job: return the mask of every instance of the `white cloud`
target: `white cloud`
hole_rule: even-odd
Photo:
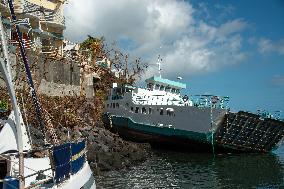
[[[275,52],[279,54],[284,55],[284,39],[282,39],[278,41],[273,41],[269,39],[268,39],[263,38],[259,40],[258,44],[258,48],[259,52],[264,53],[268,53]]]
[[[284,86],[284,75],[274,75],[271,81],[273,85],[280,86]]]
[[[66,37],[78,41],[85,39],[88,34],[95,36],[103,36],[110,41],[124,39],[128,40],[135,44],[130,51],[130,55],[139,56],[155,65],[158,54],[161,54],[164,60],[163,72],[170,76],[174,76],[178,73],[183,76],[202,73],[216,70],[224,66],[238,63],[246,57],[245,53],[241,51],[242,45],[242,38],[240,34],[247,26],[246,22],[240,19],[228,21],[218,26],[214,26],[204,21],[196,19],[193,14],[197,11],[192,7],[190,3],[176,0],[165,0],[161,1],[155,0],[119,0],[113,1],[91,0],[84,0],[84,3],[74,0],[70,0],[65,10],[66,22]],[[148,73],[152,74],[157,67],[152,67]]]

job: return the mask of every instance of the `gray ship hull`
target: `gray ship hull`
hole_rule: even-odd
[[[230,113],[223,109],[211,108],[203,108],[188,106],[182,106],[144,105],[125,104],[121,102],[118,107],[114,106],[107,108],[104,117],[104,123],[113,131],[118,133],[123,137],[130,140],[140,142],[150,142],[153,146],[164,147],[182,151],[199,152],[268,152],[275,148],[282,139],[284,135],[284,123],[280,121],[263,119],[256,115],[243,112],[235,113]],[[174,114],[166,114],[166,109],[174,109]],[[152,109],[150,114],[148,110],[144,114],[142,110],[147,110]],[[163,109],[163,114],[160,113]]]

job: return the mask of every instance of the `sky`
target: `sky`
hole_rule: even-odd
[[[182,82],[187,83],[187,89],[182,93],[191,95],[200,94],[211,94],[230,97],[230,108],[235,111],[242,110],[256,112],[257,109],[272,111],[282,110],[282,118],[284,114],[284,0],[212,0],[208,1],[198,0],[89,0],[80,1],[76,0],[69,0],[65,8],[66,26],[65,37],[76,42],[80,42],[90,35],[97,37],[104,36],[109,43],[115,41],[118,46],[132,58],[141,57],[143,61],[149,63],[149,67],[143,79],[159,73],[156,64],[158,55],[162,56],[162,77],[175,80],[179,76],[183,78]]]

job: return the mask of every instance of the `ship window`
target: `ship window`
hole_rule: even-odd
[[[134,108],[132,106],[131,109],[132,113],[134,110]]]
[[[159,90],[160,86],[158,83],[155,87],[156,90]]]
[[[112,103],[112,107],[115,108],[115,103]]]
[[[129,103],[126,103],[127,108],[129,105]]]
[[[176,89],[175,91],[175,88],[172,88],[171,92],[174,93],[175,93]]]
[[[160,115],[163,115],[163,109],[161,107],[160,111]]]
[[[179,94],[180,92],[179,88],[178,90],[177,88],[176,93]]]
[[[167,92],[171,91],[171,87],[169,86],[166,87],[166,92]]]
[[[109,104],[107,104],[107,108],[109,108]]]
[[[174,116],[174,109],[170,108],[168,108],[167,111],[167,115],[170,116]]]
[[[139,113],[139,107],[136,107],[135,112],[135,113]]]
[[[143,107],[142,110],[142,114],[146,114],[147,112],[145,107]]]
[[[149,108],[149,114],[152,114],[152,108]]]
[[[161,84],[160,90],[163,91],[165,87],[162,85]]]
[[[116,108],[119,108],[119,103],[116,103]]]

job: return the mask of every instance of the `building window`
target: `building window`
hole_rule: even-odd
[[[119,103],[116,103],[116,108],[119,108]]]
[[[112,103],[112,107],[115,108],[115,103]]]
[[[136,107],[135,112],[135,113],[139,113],[139,107]]]
[[[149,114],[152,114],[152,108],[150,106],[149,110]]]

